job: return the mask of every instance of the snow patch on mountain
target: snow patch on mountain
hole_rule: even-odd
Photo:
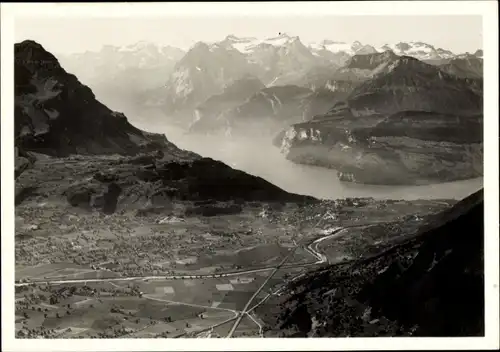
[[[381,47],[377,48],[379,52],[387,50],[392,50],[396,54],[400,56],[410,56],[416,58],[420,60],[427,60],[444,59],[453,57],[454,55],[451,51],[442,49],[442,48],[437,49],[433,46],[429,44],[421,42],[401,42],[394,44],[386,44]]]
[[[257,48],[264,45],[269,45],[275,47],[280,47],[287,46],[300,38],[296,36],[290,36],[285,33],[283,33],[275,37],[272,37],[264,39],[260,39],[251,37],[239,38],[233,35],[227,36],[222,42],[214,43],[215,44],[222,44],[229,45],[243,54],[250,54]]]
[[[355,55],[354,43],[350,44],[345,42],[340,42],[328,40],[325,40],[319,43],[311,43],[309,46],[313,53],[317,53],[315,54],[318,55],[318,51],[324,50],[329,51],[333,53],[338,53],[342,52],[346,53],[350,55]]]
[[[334,54],[346,54],[350,56],[364,54],[368,54],[390,50],[400,56],[411,56],[421,60],[448,59],[455,56],[454,52],[440,48],[437,49],[433,46],[429,44],[421,42],[403,42],[392,44],[385,44],[378,47],[374,47],[370,45],[365,45],[358,41],[351,43],[340,41],[324,40],[318,43],[311,43],[307,46],[315,56],[321,56],[325,51]]]

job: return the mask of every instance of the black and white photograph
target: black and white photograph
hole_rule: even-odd
[[[2,4],[2,310],[3,350],[104,350],[159,350],[223,348],[248,349],[340,348],[371,349],[386,340],[385,348],[410,349],[430,337],[422,348],[453,348],[498,348],[499,313],[498,308],[498,3],[491,1],[331,2],[212,3]]]

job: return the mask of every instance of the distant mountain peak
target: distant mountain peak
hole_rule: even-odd
[[[324,40],[320,43],[324,45],[335,44],[346,44],[345,42],[339,41],[335,41],[327,39]]]
[[[441,53],[449,53],[454,54],[449,50],[447,50],[440,47],[441,48],[438,48],[435,50]]]
[[[198,42],[196,42],[192,47],[192,49],[207,49],[207,50],[209,49],[209,45],[207,43],[200,41]]]
[[[270,43],[268,42],[270,42],[274,44],[273,42],[278,42],[277,45],[281,45],[294,41],[299,40],[299,37],[297,36],[291,36],[286,33],[281,33],[276,36],[265,39],[264,42]]]
[[[406,55],[401,55],[403,56],[399,56],[399,57],[396,61],[396,62],[404,64],[421,63],[425,65],[427,64],[421,62],[421,61],[414,57]]]
[[[30,40],[28,39],[14,45],[17,47],[21,47],[30,48],[40,49],[46,52],[42,45],[37,42],[33,40]]]
[[[352,44],[353,49],[354,48],[358,48],[362,46],[362,43],[358,41],[354,41]]]
[[[131,45],[131,46],[139,48],[155,45],[154,43],[144,40],[140,40]]]
[[[237,43],[242,42],[246,42],[254,40],[256,40],[256,38],[252,37],[239,37],[233,34],[231,34],[225,37],[224,41]]]
[[[367,54],[361,54],[355,55],[346,63],[345,67],[349,69],[373,69],[378,66],[384,63],[394,62],[393,61],[399,58],[392,50],[388,50],[383,52],[378,52]]]
[[[399,69],[408,70],[406,69],[413,68],[417,68],[421,69],[424,68],[429,68],[435,71],[434,67],[423,62],[414,57],[410,56],[400,56],[393,62],[392,62],[388,68],[389,71],[393,71]]]
[[[291,36],[284,32],[279,32],[277,37],[275,38],[291,38]]]
[[[26,40],[19,43],[14,44],[14,49],[16,57],[16,60],[25,60],[17,63],[22,64],[32,68],[43,66],[50,64],[52,69],[59,70],[61,69],[58,59],[51,53],[46,50],[43,46],[35,41],[31,40]]]

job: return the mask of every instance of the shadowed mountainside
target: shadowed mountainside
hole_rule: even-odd
[[[471,195],[446,211],[430,216],[424,225],[417,230],[415,236],[381,253],[364,260],[335,265],[307,274],[289,285],[289,292],[281,297],[275,321],[270,320],[271,335],[280,330],[285,331],[285,336],[322,336],[326,337],[355,336],[482,336],[484,332],[484,261],[483,252],[484,230],[483,217],[484,213],[483,190]]]

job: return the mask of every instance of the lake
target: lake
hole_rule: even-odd
[[[295,164],[287,160],[267,139],[257,140],[252,138],[240,139],[236,142],[222,137],[213,137],[187,134],[179,128],[141,122],[131,122],[137,127],[147,131],[158,133],[165,133],[168,139],[182,149],[190,150],[203,156],[219,160],[234,168],[262,178],[289,192],[313,196],[317,198],[328,199],[334,199],[350,197],[372,197],[378,199],[462,199],[483,187],[483,178],[478,178],[453,182],[418,186],[388,186],[368,185],[340,182],[337,177],[335,170],[312,166]]]

